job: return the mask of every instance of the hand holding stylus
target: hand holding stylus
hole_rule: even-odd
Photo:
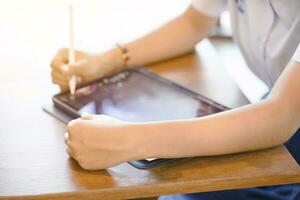
[[[115,70],[113,62],[109,63],[106,55],[98,54],[92,54],[84,52],[79,51],[75,51],[76,57],[76,63],[69,63],[68,60],[69,48],[61,48],[58,52],[54,58],[51,63],[52,72],[51,73],[52,78],[52,82],[60,87],[61,91],[65,91],[69,89],[69,81],[71,76],[75,75],[76,79],[76,85],[80,85],[91,82],[104,76],[111,74],[111,72]]]
[[[51,73],[53,83],[59,85],[61,91],[65,91],[69,89],[71,94],[74,94],[76,89],[77,84],[84,84],[119,71],[122,69],[123,61],[120,54],[120,50],[116,48],[106,52],[99,54],[92,54],[84,52],[75,51],[74,44],[74,9],[73,4],[69,4],[69,47],[67,48],[60,49],[56,55],[53,59],[51,63],[52,72]]]

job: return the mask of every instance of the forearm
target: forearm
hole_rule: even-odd
[[[279,106],[278,102],[269,100],[253,105],[246,106],[233,110],[201,118],[188,120],[163,122],[148,123],[141,125],[143,131],[140,136],[143,144],[142,157],[159,157],[163,158],[216,155],[233,153],[260,149],[278,145],[287,140],[297,128],[295,120],[283,106]]]
[[[283,143],[289,139],[300,126],[300,95],[299,91],[300,85],[300,81],[299,77],[300,71],[300,63],[291,61],[277,81],[268,99],[259,103],[245,106],[235,109],[201,118],[186,120],[137,124],[135,126],[138,130],[142,130],[139,136],[136,135],[143,147],[139,152],[141,152],[140,156],[145,157],[175,157],[198,156],[226,154],[260,149],[275,146]]]
[[[149,34],[131,43],[127,44],[128,50],[129,48],[131,58],[129,64],[131,66],[135,66],[147,64],[167,59],[181,55],[192,51],[194,47],[199,41],[207,36],[210,29],[216,24],[217,20],[216,18],[211,18],[201,14],[192,7],[190,7],[187,11],[180,16],[176,18],[160,28]]]
[[[193,7],[189,7],[186,12],[171,21],[158,29],[152,32],[141,38],[129,43],[125,45],[128,50],[129,58],[127,65],[129,67],[144,65],[178,56],[189,52],[193,50],[194,46],[203,38],[207,37],[209,30],[217,23],[217,18],[214,18],[203,15],[196,11]],[[123,64],[121,58],[119,49],[115,48],[106,53],[108,60],[111,60],[117,68]]]

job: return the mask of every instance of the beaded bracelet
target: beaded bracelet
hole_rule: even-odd
[[[128,64],[129,58],[130,58],[128,54],[128,50],[125,46],[121,46],[121,45],[117,43],[116,45],[118,49],[120,49],[122,56],[121,54],[121,58],[123,61],[123,67],[127,67],[127,62]]]

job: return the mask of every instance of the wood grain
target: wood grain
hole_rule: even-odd
[[[163,194],[168,194],[185,193],[240,188],[287,183],[298,182],[300,178],[298,166],[293,161],[283,147],[279,147],[263,151],[216,157],[207,157],[182,160],[175,163],[159,167],[149,170],[139,170],[134,168],[127,163],[105,170],[90,172],[80,169],[76,163],[72,160],[66,160],[65,165],[61,165],[55,168],[52,164],[47,167],[43,167],[43,172],[41,166],[33,166],[30,170],[14,169],[5,171],[10,174],[10,178],[15,180],[14,184],[7,182],[3,182],[3,175],[1,172],[1,182],[6,184],[6,187],[1,186],[2,194],[2,199],[111,199],[139,198],[143,197],[156,196]],[[6,188],[11,189],[11,195],[5,196],[3,193]],[[17,192],[21,192],[19,197],[15,197]],[[30,196],[23,196],[27,194]]]
[[[65,126],[42,111],[42,107],[58,89],[50,83],[50,72],[49,63],[56,50],[64,39],[64,32],[63,9],[58,6],[60,1],[44,1],[30,0],[22,2],[13,0],[0,7],[0,13],[7,17],[0,18],[1,29],[0,34],[1,47],[0,52],[0,96],[1,113],[0,118],[0,199],[50,199],[54,200],[71,199],[122,199],[143,198],[168,194],[219,190],[300,182],[300,171],[298,166],[283,146],[267,150],[248,153],[215,157],[204,157],[181,161],[149,170],[138,170],[126,163],[104,170],[91,172],[83,170],[71,159],[66,154],[63,139]],[[193,90],[211,98],[230,107],[236,107],[249,103],[218,60],[218,56],[208,41],[204,41],[197,47],[195,52],[179,58],[153,65],[150,69]],[[166,20],[182,10],[183,3],[176,3],[172,0],[172,14],[166,15],[165,11],[171,1],[158,2],[163,9],[158,9],[156,4],[143,5],[140,1],[132,0],[130,4],[118,2],[119,7],[115,8],[113,1],[92,1],[91,6],[82,6],[82,20],[97,19],[91,22],[107,25],[107,17],[111,17],[110,24],[114,25],[116,30],[126,22],[127,29],[121,34],[115,35],[108,25],[106,30],[95,29],[88,39],[90,43],[84,43],[79,37],[80,48],[96,49],[99,44],[115,43],[117,37],[125,41],[158,24],[162,18]],[[136,21],[131,20],[134,14],[133,9],[139,10],[138,15],[143,12],[149,14],[149,20]],[[112,17],[114,12],[121,13],[123,18]],[[101,18],[97,14],[96,6],[101,7]],[[88,30],[82,30],[78,35],[89,34]],[[147,12],[152,9],[158,12]],[[103,9],[104,5],[111,9]],[[118,10],[110,12],[114,8]]]

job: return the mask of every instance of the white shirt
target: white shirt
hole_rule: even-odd
[[[291,59],[300,63],[300,0],[193,0],[192,4],[195,9],[204,14],[211,16],[219,16],[226,8],[230,14],[234,38],[239,46],[250,69],[271,88],[274,84],[281,73]]]

